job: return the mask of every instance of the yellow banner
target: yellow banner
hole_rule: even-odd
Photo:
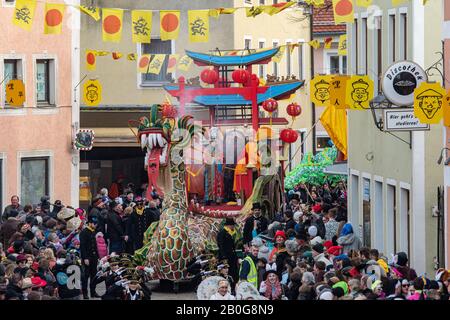
[[[354,21],[354,15],[353,0],[332,0],[334,16],[335,24],[348,23],[353,23]]]
[[[136,61],[136,54],[132,53],[131,53],[127,55],[127,60],[132,61]]]
[[[330,106],[331,106],[337,109],[344,109],[348,108],[348,106],[346,102],[346,87],[347,81],[351,78],[348,76],[335,75],[332,79],[330,87]]]
[[[324,41],[324,48],[326,49],[330,49],[332,45],[333,38],[329,37],[330,38],[326,38]]]
[[[91,201],[91,194],[89,181],[89,177],[87,176],[80,176],[79,181],[79,200],[82,201]]]
[[[99,21],[100,19],[100,9],[96,7],[90,6],[86,6],[80,5],[79,8],[79,10],[92,18],[96,21]]]
[[[23,106],[26,97],[25,96],[25,86],[22,80],[14,79],[8,82],[6,86],[6,103],[10,106],[19,107]]]
[[[45,3],[44,27],[44,34],[61,34],[63,18],[65,10],[65,5],[61,4]]]
[[[120,42],[122,33],[123,25],[123,9],[102,9],[102,15],[103,37],[103,42]]]
[[[369,102],[373,99],[374,95],[374,84],[372,80],[369,76],[365,75],[359,76],[354,74],[347,82],[346,99],[346,103],[348,103],[350,109],[359,110],[364,110],[369,108]]]
[[[421,123],[430,124],[437,124],[442,120],[446,93],[439,83],[432,83],[422,82],[419,87],[414,90],[414,115],[418,118]]]
[[[315,49],[318,49],[320,47],[320,43],[319,40],[315,39],[310,41],[309,40],[308,44]]]
[[[175,40],[178,38],[180,26],[180,11],[168,11],[164,10],[160,12],[160,25],[161,39],[162,41],[171,40]]]
[[[209,15],[208,10],[188,10],[188,22],[189,42],[209,42]]]
[[[97,52],[93,50],[87,50],[86,53],[86,69],[89,71],[95,71],[96,69],[96,60]]]
[[[151,43],[152,16],[152,11],[140,10],[134,10],[131,12],[132,22],[132,39],[133,43]]]
[[[361,7],[367,8],[372,4],[373,0],[356,0],[356,6]]]
[[[295,4],[295,2],[291,1],[293,2],[286,2],[270,5],[262,6],[265,13],[270,15],[271,16],[277,14]]]
[[[286,48],[286,46],[281,46],[280,48],[279,46],[279,51],[272,57],[272,61],[278,63],[280,63],[282,58],[283,58]]]
[[[341,35],[339,39],[338,51],[338,55],[347,55],[347,35],[345,34],[343,35]]]
[[[263,13],[263,6],[257,6],[255,7],[249,7],[245,8],[246,10],[246,16],[249,17],[255,17]]]
[[[167,73],[171,73],[175,72],[176,68],[180,55],[178,54],[170,54],[169,57],[167,67]]]
[[[141,73],[148,73],[149,65],[151,59],[151,55],[149,54],[144,54],[139,58],[138,65],[138,72]]]
[[[16,0],[15,6],[15,10],[13,16],[13,24],[22,28],[27,31],[31,31],[34,16],[36,7],[36,0]]]
[[[448,91],[447,92],[446,97],[445,97],[443,105],[443,118],[444,126],[449,127],[450,127],[450,90]]]
[[[316,75],[310,82],[310,100],[318,106],[325,106],[329,105],[330,101],[330,87],[332,76],[330,75]]]
[[[102,99],[102,87],[99,81],[97,80],[87,80],[83,85],[83,99],[86,105],[89,106],[98,106]]]
[[[193,61],[189,56],[185,55],[179,60],[178,67],[178,69],[184,71],[188,71]]]
[[[161,71],[162,65],[164,64],[165,56],[167,55],[163,54],[155,54],[153,57],[153,58],[150,63],[148,70],[148,73],[155,74],[159,74]]]

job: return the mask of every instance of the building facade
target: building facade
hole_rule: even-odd
[[[1,137],[0,150],[0,207],[8,206],[11,195],[19,195],[21,204],[39,204],[41,196],[48,195],[52,201],[59,199],[65,204],[78,205],[78,170],[77,153],[72,150],[72,127],[78,122],[79,112],[73,89],[79,79],[78,57],[79,52],[78,27],[79,11],[67,7],[63,22],[62,34],[58,35],[43,35],[44,21],[44,3],[38,2],[32,30],[28,32],[12,24],[12,16],[14,12],[14,1],[3,0],[0,4],[1,19],[0,52],[1,95],[0,106],[0,133]],[[5,87],[10,79],[19,79],[24,82],[26,97],[23,107],[10,107],[5,99]]]
[[[388,257],[401,250],[409,254],[411,264],[420,274],[433,272],[434,262],[438,255],[437,245],[437,219],[433,215],[433,209],[437,204],[438,195],[437,188],[443,184],[442,169],[435,163],[442,144],[442,128],[432,124],[430,131],[394,132],[395,136],[379,130],[374,123],[374,116],[371,111],[348,111],[349,179],[349,218],[359,232],[365,245],[377,248]],[[357,8],[354,23],[347,25],[348,38],[349,74],[367,74],[375,81],[375,95],[382,92],[380,84],[384,72],[394,61],[409,60],[414,61],[425,69],[433,64],[439,57],[433,53],[442,51],[440,35],[441,24],[439,18],[442,14],[441,5],[436,2],[430,2],[425,6],[419,1],[407,1],[397,7],[392,7],[391,1],[379,1],[368,10]],[[442,81],[437,75],[428,77],[430,81]]]

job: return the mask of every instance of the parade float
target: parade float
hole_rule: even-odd
[[[180,103],[177,108],[168,101],[162,104],[151,106],[150,118],[144,117],[138,120],[130,120],[130,124],[137,128],[136,136],[142,148],[146,152],[145,167],[148,173],[149,185],[146,198],[152,199],[152,192],[156,192],[164,198],[159,222],[152,224],[144,235],[144,247],[136,251],[134,258],[154,270],[154,279],[177,281],[188,280],[192,277],[187,273],[187,266],[196,256],[217,250],[216,237],[225,217],[236,217],[237,222],[242,225],[251,208],[252,203],[259,202],[265,206],[265,214],[270,217],[281,207],[284,195],[282,162],[264,174],[265,162],[258,154],[258,147],[262,139],[261,124],[270,124],[264,137],[267,146],[267,141],[279,138],[272,133],[270,126],[280,121],[280,119],[260,119],[258,107],[263,106],[267,110],[267,101],[271,102],[288,97],[305,83],[296,79],[268,82],[263,86],[257,77],[251,73],[252,65],[268,63],[273,56],[278,53],[279,47],[268,50],[237,56],[198,53],[187,51],[187,55],[198,65],[208,66],[208,72],[202,72],[202,79],[211,85],[207,86],[187,84],[184,78],[180,77],[177,83],[165,86],[166,91]],[[189,164],[185,163],[184,155],[194,141],[208,135],[220,125],[243,125],[250,122],[256,136],[244,146],[243,150],[237,150],[240,157],[235,169],[233,185],[238,185],[245,201],[242,205],[218,205],[204,206],[189,198]],[[249,107],[252,115],[246,120],[225,123],[217,119],[215,112],[218,107],[227,108],[236,106]],[[210,113],[209,121],[202,121],[200,126],[193,123],[192,116],[184,114],[188,103],[208,108]],[[208,171],[215,173],[213,181],[207,184],[217,188],[224,184],[219,168],[224,166],[224,160],[215,158]],[[220,196],[220,189],[214,191],[215,196]],[[256,159],[254,165],[250,160],[254,155]],[[282,124],[287,124],[286,119],[281,119]]]

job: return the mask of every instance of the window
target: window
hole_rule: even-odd
[[[45,195],[49,195],[49,159],[45,157],[46,158],[21,158],[21,203],[26,204],[34,204],[39,203],[41,197]]]
[[[359,52],[358,47],[359,42],[358,35],[358,20],[354,18],[354,22],[352,26],[352,37],[354,44],[352,44],[352,51],[354,59],[354,64],[352,72],[358,73],[358,61],[359,63],[358,56]]]
[[[389,255],[396,252],[396,187],[393,185],[387,185],[387,198],[386,202],[387,226],[387,250],[386,254]]]
[[[261,0],[259,1],[260,5],[264,5],[265,4],[265,0]]]
[[[3,80],[4,87],[10,80],[14,79],[18,79],[23,80],[22,69],[22,60],[18,59],[5,59],[4,62],[4,72],[2,82]],[[7,104],[6,97],[4,98],[5,104]]]
[[[410,235],[410,224],[409,213],[410,209],[409,200],[410,202],[409,190],[401,187],[400,192],[400,198],[401,196],[400,205],[400,246],[399,250],[407,252],[409,257],[410,247],[409,239]]]
[[[290,46],[291,44],[290,42],[286,42],[286,53],[287,57],[286,68],[286,76],[288,76],[290,77],[292,73],[291,70],[291,50]]]
[[[380,15],[375,18],[375,30],[373,31],[374,35],[374,66],[373,71],[375,80],[376,78],[375,85],[375,93],[379,93],[381,88],[380,84],[382,73],[382,19]]]
[[[301,41],[298,45],[298,59],[299,73],[298,75],[300,80],[304,79],[303,62],[303,44]]]
[[[266,76],[265,71],[265,69],[266,65],[264,64],[260,64],[259,67],[259,78],[264,78]],[[265,42],[263,41],[259,41],[259,49],[263,49],[265,46]]]
[[[253,3],[252,2],[251,0],[244,0],[244,3],[249,4]]]
[[[150,44],[142,44],[142,54],[172,54],[172,41],[163,41],[159,39],[152,39]],[[162,66],[160,74],[156,74],[144,73],[142,75],[142,81],[141,85],[149,84],[155,86],[153,85],[158,85],[170,82],[172,78],[172,73],[167,74],[166,72],[168,63],[168,59],[166,58]]]
[[[326,69],[326,73],[329,74],[346,74],[347,72],[347,56],[340,56],[336,53],[335,52],[331,53],[328,53],[327,57],[328,57],[326,64],[327,64]]]
[[[363,240],[363,245],[367,247],[371,247],[371,195],[370,180],[364,177],[363,182]]]
[[[323,150],[325,148],[329,147],[330,137],[318,137],[320,136],[316,137],[316,150],[319,151]]]
[[[361,73],[366,74],[367,74],[367,58],[368,54],[367,49],[368,42],[367,41],[368,35],[367,22],[367,18],[362,18],[361,23],[361,29],[362,27],[361,34],[361,62],[362,68]]]
[[[407,14],[405,13],[401,13],[400,16],[400,23],[399,38],[400,52],[399,50],[400,59],[405,60],[407,59]]]
[[[50,59],[37,59],[36,62],[36,100],[38,105],[55,105],[55,83],[54,64],[54,60]]]
[[[278,63],[274,62],[273,63],[273,70],[272,75],[274,76],[278,76]],[[273,47],[278,47],[279,43],[274,41],[273,43]]]
[[[350,196],[351,202],[351,208],[350,215],[349,219],[353,226],[354,232],[356,234],[359,227],[359,213],[360,211],[359,206],[360,202],[359,201],[360,197],[359,190],[359,176],[357,175],[352,174],[351,177],[351,183],[350,188],[351,198]]]
[[[396,28],[395,19],[395,14],[390,14],[392,15],[389,15],[388,25],[389,31],[388,39],[389,53],[388,55],[389,63],[393,63],[396,59],[395,55],[396,53],[395,49],[396,45],[395,28]]]
[[[377,248],[380,252],[384,252],[384,222],[383,195],[383,183],[379,181],[375,181],[374,192],[374,247]]]
[[[244,40],[244,44],[245,48],[243,49],[251,49],[251,39],[248,39],[248,38]]]

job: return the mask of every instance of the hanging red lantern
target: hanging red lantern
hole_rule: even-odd
[[[214,69],[204,69],[201,73],[200,77],[203,82],[209,84],[214,84],[219,80],[219,76],[218,72]]]
[[[240,83],[242,84],[247,83],[251,76],[251,75],[247,70],[243,69],[237,69],[233,71],[232,76],[233,81],[237,82],[235,83]]]
[[[162,113],[163,117],[168,118],[175,118],[177,114],[177,110],[174,106],[167,102],[166,101],[163,105],[162,103]]]
[[[301,107],[298,103],[294,102],[288,105],[286,110],[288,114],[289,115],[295,118],[296,117],[300,115],[302,110],[301,111]]]
[[[270,98],[266,100],[262,103],[262,105],[265,111],[269,112],[269,114],[277,110],[278,106],[278,104],[277,100],[273,99],[274,98]]]
[[[291,129],[283,129],[280,133],[280,138],[283,142],[288,143],[293,143],[297,141],[299,135],[298,134],[295,130]]]

